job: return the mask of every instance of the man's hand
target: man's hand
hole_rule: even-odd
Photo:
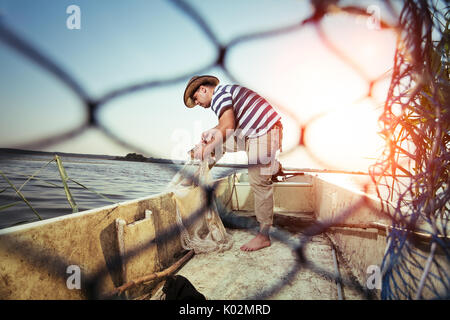
[[[191,158],[194,159],[203,160],[203,154],[204,144],[202,143],[200,143],[196,145],[195,146],[191,151]]]
[[[201,160],[207,159],[212,157],[214,152],[214,148],[212,144],[208,144],[201,142],[195,146],[191,153],[191,158]]]
[[[211,142],[210,144],[205,145],[203,149],[203,155],[204,159],[209,159],[215,156],[215,151],[214,146]]]
[[[225,140],[234,132],[235,126],[235,120],[233,108],[229,107],[223,111],[219,119],[219,124],[215,127],[204,132],[203,132],[201,137],[202,141],[194,149],[194,158],[202,160],[210,158],[214,156],[216,147],[224,143]]]

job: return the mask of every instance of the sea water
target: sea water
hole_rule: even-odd
[[[70,180],[68,183],[71,193],[78,207],[78,212],[82,211],[163,192],[175,174],[181,169],[182,165],[169,163],[158,163],[67,157],[61,157],[61,159],[68,177],[88,188],[88,190]],[[72,209],[67,199],[56,163],[54,161],[45,166],[53,158],[45,155],[1,155],[0,160],[0,169],[16,188],[22,193],[32,206],[43,219],[51,218],[72,213]],[[21,224],[40,220],[29,206],[25,203],[3,177],[0,177],[0,207],[17,202],[15,206],[0,210],[0,229]],[[243,169],[224,167],[214,167],[211,171],[212,178],[217,179]],[[29,177],[36,173],[35,179],[31,179],[22,187]]]

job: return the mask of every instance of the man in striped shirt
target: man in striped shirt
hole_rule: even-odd
[[[262,97],[250,89],[237,85],[219,85],[219,79],[213,76],[194,76],[187,84],[184,94],[184,104],[190,108],[199,105],[205,108],[211,108],[218,118],[219,122],[217,126],[202,133],[202,140],[194,150],[194,157],[198,159],[210,158],[213,153],[217,161],[226,152],[246,151],[248,158],[248,173],[250,185],[254,194],[255,215],[260,225],[259,233],[247,243],[241,246],[242,251],[255,251],[271,245],[269,231],[273,221],[273,195],[272,176],[281,170],[281,165],[276,159],[276,151],[281,148],[282,131],[281,118],[274,108]]]

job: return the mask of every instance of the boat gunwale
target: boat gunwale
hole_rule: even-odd
[[[103,206],[82,211],[63,215],[45,219],[37,221],[30,222],[15,226],[0,229],[0,236],[29,229],[42,226],[51,223],[72,219],[78,218],[82,216],[96,213],[97,211],[101,211],[110,209],[112,210],[120,206],[124,206],[136,203],[161,197],[168,195],[173,195],[173,191],[168,190],[138,198],[123,201]],[[227,180],[232,174],[231,175],[214,180],[217,183],[223,180]]]
[[[127,200],[113,204],[107,205],[78,212],[72,213],[37,221],[26,223],[16,226],[9,227],[0,229],[0,236],[3,235],[38,227],[51,223],[62,221],[64,220],[75,219],[85,215],[95,214],[96,212],[110,209],[112,210],[120,206],[124,206],[156,198],[173,193],[172,191],[167,191],[160,193],[129,200]]]

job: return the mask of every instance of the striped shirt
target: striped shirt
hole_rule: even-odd
[[[237,85],[217,85],[214,91],[211,102],[211,108],[219,118],[226,109],[233,108],[236,124],[235,129],[235,133],[238,138],[245,138],[243,137],[254,138],[260,136],[268,132],[277,121],[281,119],[280,115],[274,109],[265,99],[250,89]]]

